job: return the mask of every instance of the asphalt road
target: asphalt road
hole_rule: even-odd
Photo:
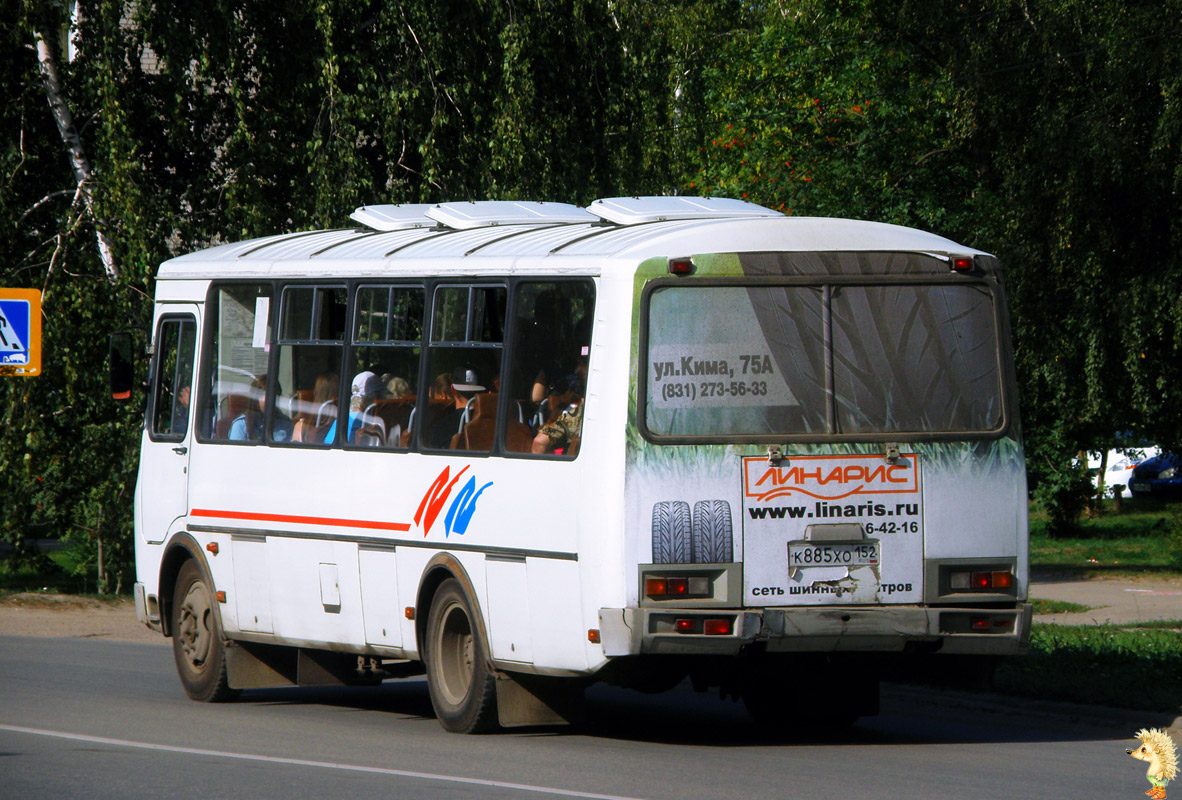
[[[881,717],[863,721],[839,740],[823,740],[804,732],[792,738],[769,738],[754,732],[741,706],[684,690],[653,697],[599,686],[590,690],[586,725],[578,729],[521,730],[476,737],[447,734],[435,723],[422,679],[388,683],[379,688],[256,690],[231,705],[195,704],[182,694],[167,647],[101,640],[0,636],[0,797],[7,798],[283,798],[547,798],[551,797],[698,798],[1101,798],[1138,797],[1145,788],[1144,766],[1123,754],[1140,722],[1107,718],[1079,721],[1059,706],[1033,710],[1022,701],[979,702],[960,695],[907,687],[887,687]]]

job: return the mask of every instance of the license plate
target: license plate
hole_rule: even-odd
[[[788,549],[790,570],[806,567],[819,566],[878,566],[880,556],[880,543],[870,541],[855,543],[830,543],[820,544],[808,542],[789,542]]]
[[[1150,486],[1145,483],[1133,483],[1129,486],[1131,491],[1146,492],[1150,491]]]

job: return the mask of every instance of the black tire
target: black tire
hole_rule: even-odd
[[[654,503],[652,513],[652,563],[665,564],[693,563],[692,529],[689,503],[682,501],[663,501]]]
[[[711,500],[695,502],[693,514],[692,539],[692,550],[695,563],[722,563],[734,561],[732,517],[729,502],[724,500]]]
[[[171,627],[174,657],[183,688],[190,698],[204,702],[223,702],[236,698],[239,693],[228,684],[225,643],[219,624],[212,593],[196,562],[190,559],[181,567],[174,590],[171,612]]]
[[[498,727],[496,702],[495,676],[489,667],[484,645],[468,600],[459,582],[453,578],[441,584],[433,599],[428,618],[425,646],[425,657],[430,698],[440,724],[448,731],[459,733],[481,733]]]

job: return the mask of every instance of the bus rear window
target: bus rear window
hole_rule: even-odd
[[[888,434],[954,435],[996,433],[1003,427],[1003,400],[994,297],[987,284],[894,282],[879,284],[825,282],[814,285],[767,285],[667,284],[650,292],[647,309],[647,353],[642,369],[644,422],[649,436],[700,439],[762,436],[852,439]]]

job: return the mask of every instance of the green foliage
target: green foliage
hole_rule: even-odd
[[[1068,626],[1035,624],[1032,631],[1029,652],[1026,656],[1002,662],[995,676],[995,684],[1002,691],[1036,698],[1071,701],[1084,704],[1133,708],[1158,712],[1182,710],[1182,632],[1175,630],[1147,629],[1125,629],[1107,626]]]
[[[1169,571],[1182,569],[1182,511],[1177,503],[1150,497],[1136,497],[1124,501],[1119,512],[1111,504],[1094,514],[1090,514],[1078,520],[1067,530],[1055,530],[1045,509],[1032,508],[1030,516],[1030,562],[1036,566],[1062,568],[1083,573],[1101,570],[1107,572]]]
[[[1081,613],[1091,610],[1092,607],[1067,601],[1046,600],[1030,598],[1030,603],[1033,608],[1034,615],[1042,615],[1068,613]]]
[[[62,50],[68,23],[64,5],[23,0],[0,7],[0,85],[9,101],[0,108],[0,220],[1,284],[45,288],[45,375],[0,382],[0,536],[17,542],[38,524],[127,563],[140,412],[105,400],[105,337],[118,327],[150,325],[154,270],[167,257],[211,244],[303,228],[345,225],[348,210],[365,203],[516,197],[582,202],[601,195],[683,192],[744,197],[798,215],[838,215],[919,226],[994,253],[1007,265],[1020,393],[1034,490],[1059,531],[1070,528],[1087,493],[1074,459],[1081,450],[1105,449],[1129,430],[1168,447],[1182,443],[1182,268],[1176,255],[1182,242],[1182,35],[1161,21],[1182,18],[1182,0],[1143,2],[816,0],[754,4],[725,0],[540,0],[534,3],[342,0],[275,4],[201,0],[185,4],[80,0],[74,61]],[[71,169],[45,100],[31,46],[35,29],[48,34],[93,172],[94,212],[112,241],[123,278],[110,286],[95,253],[94,221],[76,199]]]

